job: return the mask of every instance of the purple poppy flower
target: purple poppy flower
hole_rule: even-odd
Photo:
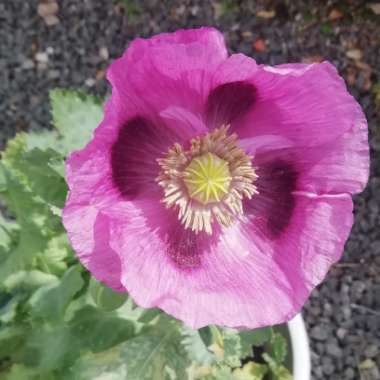
[[[352,194],[362,190],[367,180],[369,162],[366,120],[358,104],[347,91],[344,82],[330,63],[312,64],[289,64],[271,67],[257,64],[253,59],[241,54],[228,55],[222,34],[211,28],[184,30],[133,41],[123,56],[112,64],[108,72],[113,91],[105,109],[105,115],[92,140],[84,149],[71,155],[67,162],[67,177],[70,191],[62,220],[81,263],[98,279],[117,291],[127,291],[141,307],[158,307],[193,327],[215,324],[233,327],[255,328],[287,321],[299,311],[313,288],[322,281],[331,265],[339,259],[353,222]]]

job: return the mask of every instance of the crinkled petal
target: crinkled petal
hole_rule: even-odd
[[[121,59],[114,61],[108,72],[108,77],[112,84],[116,101],[120,104],[119,110],[126,118],[130,117],[129,108],[133,105],[141,116],[149,115],[154,116],[159,114],[168,107],[183,107],[196,114],[200,114],[202,110],[202,105],[210,87],[211,77],[217,66],[227,58],[227,52],[222,34],[213,28],[201,28],[197,29],[181,30],[174,33],[163,34],[147,39],[137,39],[132,42]]]
[[[278,161],[291,163],[293,167],[297,172],[297,190],[320,194],[331,194],[348,193],[352,194],[362,191],[367,182],[369,173],[369,152],[367,123],[364,115],[359,106],[353,102],[352,106],[353,112],[352,128],[336,138],[320,146],[301,146],[289,139],[281,136],[268,135],[240,140],[241,146],[247,151],[254,156],[253,164],[258,168],[258,175],[265,175],[265,168],[268,162]]]
[[[352,223],[352,203],[349,195],[317,197],[306,193],[297,193],[295,197],[295,208],[285,233],[273,240],[267,233],[267,225],[250,217],[226,230],[218,241],[205,242],[195,236],[186,238],[185,243],[178,235],[164,236],[157,228],[158,221],[165,222],[154,209],[146,218],[137,208],[127,212],[110,223],[111,248],[118,253],[122,263],[121,281],[138,304],[143,307],[158,307],[195,328],[211,324],[216,324],[234,327],[256,328],[261,326],[281,323],[290,319],[299,311],[313,288],[321,282],[329,268],[341,255],[344,243],[350,231]],[[177,254],[192,255],[189,267],[179,265],[170,254],[170,247],[176,246]],[[201,250],[198,259],[193,252],[197,248]],[[109,215],[117,210],[108,210]],[[202,265],[196,264],[199,259]]]
[[[338,74],[334,66],[327,62],[319,64],[305,65],[293,65],[280,68],[276,67],[261,66],[256,70],[251,78],[246,80],[256,88],[256,99],[251,109],[233,128],[240,138],[254,137],[265,135],[275,135],[284,137],[298,145],[307,147],[314,146],[319,146],[337,138],[353,128],[357,118],[357,103],[347,91],[344,81]]]

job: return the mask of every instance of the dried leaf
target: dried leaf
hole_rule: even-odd
[[[271,19],[275,17],[276,15],[276,14],[275,10],[261,10],[263,11],[258,11],[256,14],[257,17],[265,19]]]
[[[376,15],[380,15],[380,3],[375,3],[373,4],[367,4],[367,7],[373,11]]]
[[[331,10],[329,14],[328,19],[332,21],[335,21],[342,18],[345,15],[339,10],[334,8],[334,9]]]
[[[317,63],[321,63],[324,59],[324,57],[320,55],[316,54],[317,55],[312,55],[302,58],[302,63],[308,63],[306,64]]]
[[[254,42],[252,46],[253,46],[254,50],[256,50],[258,52],[265,52],[267,49],[265,42],[263,39],[259,38]]]
[[[358,60],[358,61],[362,58],[363,54],[361,50],[359,49],[351,49],[346,52],[347,57],[354,60]]]

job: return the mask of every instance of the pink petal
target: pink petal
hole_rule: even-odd
[[[231,85],[232,79],[250,84],[256,89],[256,97],[249,112],[233,124],[232,128],[242,138],[270,135],[282,136],[300,146],[313,146],[320,145],[337,138],[347,131],[353,128],[353,121],[356,117],[357,109],[356,102],[348,93],[343,80],[336,71],[335,67],[327,62],[309,65],[289,65],[277,67],[257,66],[253,60],[236,59],[224,61],[225,69],[217,71],[218,76],[214,78],[213,83],[217,82],[219,87],[224,83]],[[245,62],[243,66],[243,73],[235,76],[231,75],[233,66],[237,72],[241,61]],[[229,108],[232,102],[228,98],[220,108]]]
[[[321,282],[332,263],[339,259],[352,224],[352,203],[350,197],[344,195],[319,197],[300,193],[295,195],[295,208],[285,233],[276,239],[269,238],[266,232],[266,225],[254,219],[236,224],[222,234],[219,241],[213,241],[202,246],[201,264],[188,268],[178,265],[169,254],[169,240],[176,240],[178,236],[167,236],[165,240],[157,226],[159,221],[164,222],[153,208],[148,216],[136,211],[128,217],[110,220],[110,247],[118,253],[122,263],[121,281],[139,305],[145,307],[158,307],[195,328],[211,324],[251,328],[280,323],[289,319],[299,311],[312,289]],[[179,239],[177,249],[191,252],[199,242],[191,239],[183,246]]]
[[[127,291],[121,281],[121,261],[117,253],[110,247],[110,242],[109,219],[95,207],[80,205],[73,206],[66,206],[63,213],[63,222],[67,231],[72,247],[74,248],[80,261],[92,274],[97,280],[102,282],[115,291]]]
[[[113,93],[116,100],[120,105],[119,109],[125,120],[131,117],[129,108],[137,109],[137,114],[144,117],[149,113],[151,118],[170,106],[183,107],[196,114],[201,114],[203,100],[209,91],[212,74],[218,65],[227,58],[227,52],[222,34],[213,28],[201,28],[197,29],[181,30],[174,33],[163,34],[147,39],[137,39],[132,42],[122,57],[114,62],[108,72],[108,77],[113,86]]]
[[[258,176],[265,174],[265,167],[268,162],[280,161],[290,163],[297,172],[297,189],[318,194],[331,194],[348,193],[352,194],[362,191],[367,182],[369,173],[369,151],[367,122],[359,106],[354,101],[352,105],[353,113],[352,128],[345,132],[340,136],[320,146],[301,146],[290,140],[279,136],[262,136],[241,140],[240,145],[254,156],[253,163],[258,169]]]

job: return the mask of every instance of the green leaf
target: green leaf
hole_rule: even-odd
[[[25,135],[18,135],[15,139],[11,140],[8,144],[7,148],[3,155],[2,165],[2,171],[6,179],[6,188],[1,194],[6,205],[15,218],[18,226],[18,234],[12,238],[12,246],[7,249],[1,247],[0,252],[0,280],[3,281],[10,275],[18,271],[31,269],[36,256],[45,250],[49,237],[59,232],[62,233],[63,229],[59,217],[53,215],[48,204],[44,201],[32,191],[32,187],[29,183],[29,175],[27,167],[24,167],[24,172],[20,169],[23,167],[20,163],[25,152]]]
[[[285,338],[279,333],[275,333],[272,338],[271,341],[271,349],[273,356],[277,363],[281,363],[285,360],[287,353],[287,342]]]
[[[24,326],[20,325],[12,324],[14,325],[0,327],[0,363],[3,358],[7,357],[11,357],[17,353],[23,346],[26,339],[26,335],[27,331]]]
[[[56,89],[50,92],[50,96],[52,111],[53,123],[62,137],[62,142],[66,153],[83,148],[91,138],[93,130],[96,128],[102,119],[103,111],[101,101],[93,96],[83,94],[79,92],[59,89]]]
[[[252,356],[252,346],[261,346],[270,340],[273,333],[272,328],[268,327],[264,327],[266,328],[261,328],[253,330],[240,331],[239,334],[241,340],[242,350],[242,357]]]
[[[26,150],[29,151],[37,148],[41,150],[44,150],[49,148],[54,150],[59,153],[64,154],[65,148],[63,144],[59,135],[58,131],[54,130],[45,130],[41,131],[34,131],[28,132],[25,136]]]
[[[6,169],[5,169],[4,165],[0,160],[0,193],[6,191],[7,187]]]
[[[206,376],[201,378],[203,380],[235,380],[233,376],[232,369],[227,366],[222,366],[220,367],[216,367],[212,369],[212,374]]]
[[[132,321],[128,321],[124,319],[118,318],[115,314],[101,310],[92,306],[88,305],[75,313],[69,325],[72,334],[79,338],[84,346],[87,347],[94,352],[100,352],[108,349],[135,336],[135,326]]]
[[[68,240],[66,233],[65,233],[55,236],[48,241],[46,249],[42,253],[37,256],[38,264],[38,268],[48,273],[54,274],[59,276],[62,275],[67,268],[67,264],[66,262],[69,258],[73,257],[73,252]]]
[[[182,339],[183,346],[184,346],[189,358],[196,363],[204,365],[208,365],[215,362],[216,358],[209,350],[199,331],[183,326],[182,329],[183,341]]]
[[[66,199],[67,191],[67,187],[62,174],[63,169],[58,167],[58,163],[63,164],[63,157],[52,149],[42,150],[35,148],[33,150],[24,152],[18,155],[17,160],[12,164],[12,168],[22,175],[26,183],[29,187],[33,194],[40,196],[46,203],[62,208]]]
[[[25,366],[21,364],[15,364],[11,367],[10,371],[3,375],[0,372],[0,380],[60,380],[54,374],[50,373],[42,372],[35,368]]]
[[[2,261],[0,267],[0,280],[3,281],[11,274],[17,271],[26,269],[31,267],[32,262],[35,256],[46,248],[46,241],[44,225],[48,220],[43,214],[47,207],[40,203],[34,201],[33,195],[24,188],[19,181],[8,173],[7,181],[9,189],[5,196],[6,202],[10,209],[16,217],[17,222],[20,227],[20,233],[15,244],[16,246],[11,249],[5,254],[3,253],[0,258]],[[53,218],[49,221],[53,224]]]
[[[269,355],[265,352],[263,355],[264,360],[267,362],[271,373],[272,373],[273,377],[274,380],[293,380],[293,377],[287,368],[280,364],[274,359]]]
[[[51,285],[46,285],[38,289],[32,296],[29,301],[31,317],[40,318],[53,321],[62,319],[65,309],[76,293],[80,291],[84,284],[83,280],[80,273],[79,267],[74,266],[67,271],[61,280]]]
[[[235,369],[233,372],[234,379],[239,380],[263,380],[264,376],[267,374],[268,370],[267,366],[253,362],[249,362],[246,364],[241,368]]]
[[[240,337],[238,331],[233,329],[224,329],[223,332],[224,357],[223,362],[231,367],[239,367],[241,364],[240,358],[241,360],[242,349]]]
[[[74,364],[78,357],[83,344],[71,331],[66,325],[62,324],[52,326],[46,325],[39,328],[35,328],[30,332],[21,357],[21,361],[27,365],[37,367],[44,371],[49,371],[63,369],[69,367]]]
[[[56,276],[37,270],[32,270],[30,271],[22,271],[16,272],[8,277],[4,282],[4,286],[8,291],[23,290],[33,290],[42,286],[47,285],[54,283],[58,280]]]
[[[146,330],[140,335],[108,351],[94,355],[88,355],[81,358],[70,371],[71,374],[70,379],[86,380],[96,378],[109,378],[115,380],[168,380],[172,378],[172,374],[175,373],[178,380],[183,380],[187,379],[186,367],[191,364],[186,357],[186,353],[181,344],[182,338],[179,324],[175,321],[161,315],[157,324]]]
[[[0,293],[0,303],[1,301],[0,310],[0,324],[2,323],[7,324],[12,323],[15,319],[17,315],[17,310],[20,304],[25,301],[26,295],[21,293],[15,293],[14,295],[9,293]]]
[[[116,292],[109,288],[103,284],[97,281],[93,278],[91,278],[89,291],[92,297],[97,306],[98,306],[102,309],[107,311],[111,311],[117,309],[124,304],[128,297],[127,293]]]
[[[0,212],[0,262],[6,258],[7,254],[13,245],[17,242],[18,227],[16,222],[5,219]]]
[[[138,318],[139,322],[147,324],[151,322],[156,318],[162,313],[160,309],[155,308],[151,308],[149,309],[141,309],[141,314]]]

